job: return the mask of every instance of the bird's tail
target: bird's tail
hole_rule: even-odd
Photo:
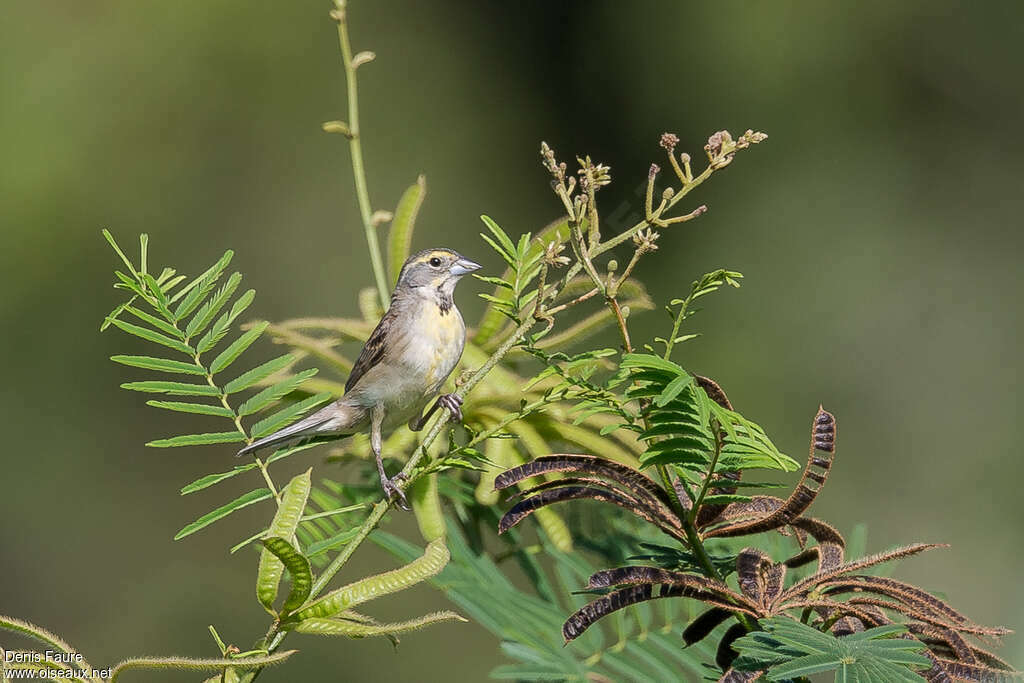
[[[236,455],[237,457],[256,452],[262,449],[331,433],[341,436],[342,430],[339,428],[344,421],[339,413],[338,405],[332,405],[269,435],[257,440],[241,449]]]

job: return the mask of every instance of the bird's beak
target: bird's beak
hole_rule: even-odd
[[[450,269],[451,274],[460,277],[477,270],[482,267],[478,264],[465,258],[461,258],[453,264]]]

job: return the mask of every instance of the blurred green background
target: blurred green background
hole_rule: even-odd
[[[365,153],[374,208],[392,208],[402,189],[423,171],[430,187],[414,248],[447,244],[496,270],[497,260],[477,235],[485,212],[513,233],[536,229],[559,214],[536,150],[545,139],[566,159],[579,152],[611,165],[615,181],[600,201],[624,223],[651,161],[663,162],[657,136],[672,130],[698,161],[707,136],[719,128],[764,130],[770,136],[693,195],[711,210],[697,221],[671,229],[640,274],[662,299],[685,292],[694,276],[721,265],[746,273],[745,288],[716,296],[694,323],[705,335],[679,354],[686,366],[718,378],[740,410],[765,425],[780,446],[800,457],[818,402],[837,414],[842,434],[834,476],[812,512],[846,529],[867,522],[870,551],[910,541],[946,541],[954,547],[903,563],[896,574],[938,590],[980,622],[1024,628],[1024,591],[1019,584],[1024,515],[1020,502],[1019,403],[1022,276],[1020,272],[1024,90],[1015,85],[1024,54],[1024,3],[717,3],[355,2],[350,10],[355,50],[375,49],[379,59],[360,71]],[[117,385],[138,375],[106,359],[133,346],[121,333],[96,330],[119,297],[109,287],[115,258],[98,233],[104,225],[129,244],[141,230],[151,234],[152,260],[196,273],[229,247],[258,297],[252,313],[263,318],[356,313],[355,291],[370,282],[345,140],[319,131],[320,121],[344,117],[343,77],[327,1],[67,2],[5,2],[0,23],[0,307],[4,436],[0,610],[60,631],[98,665],[134,654],[215,654],[205,626],[214,622],[226,639],[245,645],[265,630],[266,617],[253,598],[254,557],[224,551],[263,522],[267,510],[251,509],[180,543],[170,539],[183,524],[225,500],[225,490],[179,498],[180,485],[234,464],[231,447],[156,451],[142,443],[180,430],[182,416],[159,414]],[[445,625],[406,637],[396,654],[386,642],[303,638],[296,662],[264,676],[267,681],[340,679],[443,680],[455,660],[462,680],[481,680],[500,659],[494,639],[474,625]],[[405,616],[443,605],[441,597],[423,589],[384,604],[380,617]],[[348,569],[352,578],[388,561],[370,549]],[[482,309],[467,281],[459,302],[470,320]],[[1024,638],[1011,635],[1003,654],[1024,666]],[[659,313],[635,321],[648,334],[664,326]],[[131,680],[190,680],[139,674]]]

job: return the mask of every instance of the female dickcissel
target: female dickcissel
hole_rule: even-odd
[[[381,452],[383,433],[405,423],[414,431],[420,430],[440,405],[448,410],[454,419],[461,420],[461,398],[454,394],[444,394],[424,413],[425,406],[437,393],[460,359],[465,343],[465,323],[453,300],[454,289],[460,278],[481,267],[449,248],[426,249],[409,257],[402,267],[388,309],[366,342],[345,385],[345,394],[333,403],[305,418],[243,448],[237,455],[251,453],[263,448],[316,437],[342,437],[369,430],[371,444],[384,492],[390,499],[396,496],[405,508],[405,496],[384,470]]]

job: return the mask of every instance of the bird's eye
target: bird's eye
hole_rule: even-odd
[[[429,265],[435,268],[440,267],[441,263],[441,259],[437,257],[436,257],[429,259]]]

